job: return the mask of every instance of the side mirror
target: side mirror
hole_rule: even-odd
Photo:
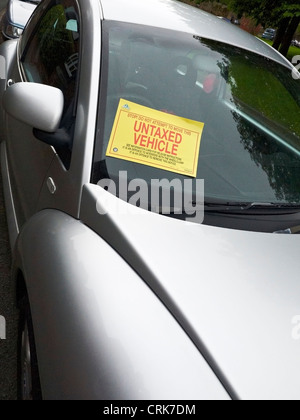
[[[62,91],[53,87],[45,85],[33,83],[22,82],[11,85],[3,94],[3,105],[6,112],[14,118],[36,129],[49,133],[53,133],[59,128],[64,108],[64,97]]]

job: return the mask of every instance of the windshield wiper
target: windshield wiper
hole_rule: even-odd
[[[255,202],[251,203],[233,202],[224,203],[220,202],[205,202],[204,208],[206,212],[224,213],[233,214],[271,214],[287,214],[300,212],[300,204],[276,203],[263,203]]]

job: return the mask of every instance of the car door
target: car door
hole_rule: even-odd
[[[59,158],[62,167],[67,171],[70,163],[72,148],[72,139],[76,108],[76,90],[79,55],[79,16],[76,0],[48,0],[40,4],[29,23],[19,44],[17,62],[10,76],[11,83],[23,81],[49,85],[61,89],[64,95],[64,111],[60,128],[57,133],[52,135],[34,129],[6,114],[6,129],[7,151],[10,175],[19,227],[36,212],[40,194],[47,173],[53,160]],[[62,138],[65,138],[65,145],[61,147],[57,146]],[[40,112],[37,108],[35,112]]]

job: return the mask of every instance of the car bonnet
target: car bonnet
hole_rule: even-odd
[[[300,265],[299,252],[300,236],[244,232],[180,221],[135,208],[133,213],[130,205],[116,198],[98,186],[89,185],[84,187],[81,214],[81,219],[105,239],[132,267],[159,297],[185,330],[218,375],[223,377],[239,398],[246,399],[300,399],[300,346],[293,322],[300,313],[300,284],[299,279]]]

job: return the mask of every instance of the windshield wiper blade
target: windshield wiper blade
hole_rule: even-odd
[[[206,212],[234,213],[270,213],[270,212],[283,214],[284,213],[293,213],[300,212],[300,204],[276,203],[263,203],[255,202],[251,203],[233,202],[223,203],[219,202],[205,202],[204,208]]]
[[[280,203],[257,203],[256,202],[249,204],[244,208],[245,210],[256,209],[262,209],[266,208],[266,209],[270,208],[280,210],[293,210],[300,211],[300,204]]]
[[[239,203],[225,203],[219,202],[221,203],[215,202],[206,202],[205,201],[204,206],[205,211],[210,212],[228,212],[232,210],[243,210],[247,204]]]

